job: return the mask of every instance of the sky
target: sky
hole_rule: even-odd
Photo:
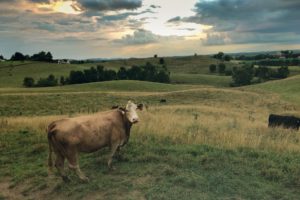
[[[152,57],[155,53],[159,56],[172,56],[216,53],[220,51],[227,53],[295,49],[300,49],[300,0],[156,0],[0,0],[0,54],[7,58],[17,51],[30,55],[42,51],[50,51],[55,58],[69,58],[73,59],[104,58]]]

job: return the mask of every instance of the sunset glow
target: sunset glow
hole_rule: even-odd
[[[22,51],[27,54],[41,50],[53,51],[56,57],[82,58],[97,57],[145,57],[157,54],[168,56],[194,54],[209,54],[221,51],[230,52],[261,51],[277,49],[300,48],[300,33],[298,23],[300,15],[296,8],[300,7],[300,2],[296,0],[285,1],[281,0],[272,0],[272,5],[268,1],[252,0],[186,0],[182,1],[166,0],[31,0],[9,1],[0,1],[0,55],[9,56],[16,51]]]

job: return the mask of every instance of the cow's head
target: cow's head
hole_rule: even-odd
[[[127,105],[126,105],[125,109],[121,109],[123,113],[126,117],[130,123],[135,123],[139,122],[139,118],[137,113],[137,109],[142,110],[143,108],[143,104],[141,104],[137,105],[132,102],[133,101],[128,101]]]

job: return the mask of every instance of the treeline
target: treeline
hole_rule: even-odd
[[[270,66],[295,66],[300,65],[300,60],[298,58],[295,58],[291,59],[280,59],[266,60],[262,60],[253,62],[253,64],[257,65]]]
[[[262,66],[260,66],[257,68],[252,65],[245,65],[241,67],[234,67],[232,70],[232,77],[233,83],[230,85],[234,87],[238,86],[251,85],[249,84],[259,83],[274,79],[282,79],[287,78],[290,72],[287,66],[282,66],[278,68],[273,68]],[[256,77],[256,80],[253,79]]]
[[[170,83],[170,74],[166,66],[156,66],[148,62],[142,66],[133,66],[128,69],[121,67],[117,72],[113,70],[107,69],[100,65],[95,68],[95,67],[81,71],[71,71],[67,77],[61,76],[59,80],[52,74],[45,78],[40,78],[37,82],[31,77],[25,77],[22,84],[26,87],[45,87],[62,85],[75,84],[80,84],[85,83],[106,81],[115,80],[136,80],[156,82],[166,83]]]
[[[234,58],[237,60],[258,60],[275,59],[283,58],[288,59],[297,59],[300,55],[300,53],[294,53],[293,51],[287,50],[285,50],[280,52],[280,55],[268,54],[261,54],[249,56],[245,55],[239,55]]]
[[[53,57],[51,53],[52,52],[47,52],[41,51],[41,52],[31,55],[33,56],[25,55],[21,54],[23,53],[17,52],[11,56],[10,60],[13,61],[36,61],[51,62],[53,61]]]
[[[219,63],[218,65],[212,64],[209,67],[210,74],[211,73],[218,73],[221,75],[232,76],[233,84],[232,82],[231,86],[238,86],[249,85],[254,83],[263,82],[274,79],[282,79],[288,77],[289,73],[290,73],[288,67],[286,66],[282,66],[278,68],[262,66],[256,67],[253,66],[255,65],[246,65],[239,67],[234,67],[230,69],[227,69],[225,64],[223,63]],[[256,77],[256,81],[253,81],[255,77]]]

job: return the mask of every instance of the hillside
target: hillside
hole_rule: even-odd
[[[132,58],[125,60],[113,60],[94,63],[78,64],[61,64],[37,62],[8,62],[10,61],[0,63],[0,88],[9,87],[22,87],[24,77],[31,77],[37,80],[40,78],[44,78],[51,74],[55,75],[58,79],[61,76],[67,76],[71,70],[83,70],[94,66],[101,65],[108,69],[118,70],[121,67],[129,68],[134,65],[141,66],[148,62],[158,65],[160,58],[148,58],[138,59]],[[229,83],[227,77],[218,77],[214,75],[209,76],[208,66],[218,61],[207,56],[193,56],[189,57],[170,57],[164,58],[164,61],[171,73],[172,81],[174,83],[199,84],[228,87]],[[215,82],[216,78],[220,80],[216,85]]]
[[[273,81],[268,82],[260,84],[245,87],[255,91],[265,91],[274,93],[279,95],[284,99],[288,101],[294,102],[294,103],[299,105],[300,99],[300,75],[295,75],[297,76],[290,77],[286,79]]]
[[[9,72],[5,65],[0,66],[0,179],[0,199],[177,199],[299,199],[300,173],[299,169],[300,161],[300,132],[280,128],[268,129],[268,117],[270,113],[289,113],[296,114],[300,112],[299,101],[299,74],[286,79],[238,88],[223,88],[230,81],[230,77],[207,74],[205,66],[197,68],[199,74],[191,73],[194,69],[191,64],[186,66],[188,70],[174,68],[171,75],[178,84],[166,84],[137,81],[113,81],[43,88],[22,88],[19,84],[25,74],[35,74],[36,78],[43,74],[67,74],[69,70],[90,67],[89,65],[62,65],[38,63],[17,63]],[[80,168],[92,180],[88,183],[82,183],[75,175],[68,171],[71,182],[66,184],[55,174],[48,174],[46,164],[48,146],[45,131],[48,124],[59,119],[90,114],[110,110],[112,105],[124,105],[130,99],[137,103],[145,103],[148,109],[138,113],[141,121],[132,127],[129,143],[121,149],[122,154],[113,161],[117,169],[109,172],[106,165],[109,149],[104,149],[92,154],[80,154]],[[121,60],[103,63],[114,69]],[[160,103],[160,99],[165,99],[167,103]],[[133,59],[126,62],[137,62]],[[11,71],[12,76],[6,75]],[[146,60],[137,60],[142,63]]]

